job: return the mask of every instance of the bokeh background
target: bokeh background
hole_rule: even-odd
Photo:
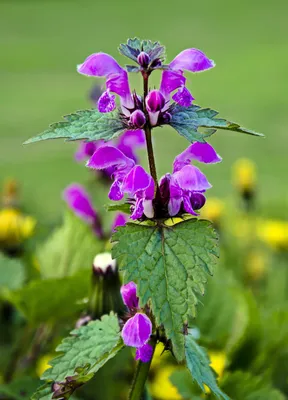
[[[87,177],[87,170],[74,162],[73,155],[77,145],[54,141],[26,146],[21,145],[24,140],[46,129],[49,123],[59,121],[63,115],[79,109],[92,107],[87,95],[96,80],[76,74],[76,66],[93,52],[102,51],[112,54],[122,65],[127,61],[117,52],[117,46],[128,38],[136,36],[160,41],[167,47],[168,61],[185,48],[196,47],[202,50],[217,63],[215,69],[202,73],[188,76],[188,85],[196,99],[196,104],[218,110],[222,116],[265,134],[266,139],[259,139],[235,133],[220,131],[212,141],[223,160],[222,164],[205,169],[214,187],[209,193],[214,196],[229,197],[231,192],[231,166],[235,160],[244,156],[253,159],[257,165],[259,181],[259,205],[277,217],[287,214],[287,76],[288,59],[287,24],[288,2],[284,0],[268,0],[256,1],[244,0],[240,2],[224,0],[198,2],[191,0],[175,2],[161,0],[131,1],[76,1],[72,0],[43,1],[10,0],[0,2],[0,37],[1,45],[0,85],[1,89],[0,150],[0,182],[11,176],[21,182],[24,204],[32,205],[38,220],[49,223],[58,219],[62,211],[61,190],[72,181],[84,182]],[[158,129],[155,134],[155,142],[158,168],[161,173],[169,171],[175,154],[183,150],[187,143],[170,129]],[[133,82],[135,89],[140,88],[140,75],[134,75]],[[159,77],[155,76],[155,85]]]

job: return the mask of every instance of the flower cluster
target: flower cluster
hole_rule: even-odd
[[[184,71],[199,72],[212,68],[215,64],[201,51],[197,49],[186,49],[179,54],[167,65],[163,65],[163,47],[156,43],[142,41],[142,48],[137,47],[137,40],[132,40],[126,45],[120,45],[120,52],[135,61],[139,65],[135,67],[127,66],[128,71],[141,72],[144,82],[144,93],[142,97],[131,91],[127,71],[120,66],[112,56],[104,53],[96,53],[89,56],[78,68],[78,72],[87,76],[102,77],[106,78],[106,89],[98,100],[98,110],[103,113],[109,113],[116,108],[116,94],[120,99],[121,110],[117,116],[123,121],[126,131],[117,143],[84,143],[82,149],[77,154],[77,159],[89,158],[86,166],[103,172],[111,177],[113,181],[109,194],[109,198],[114,201],[122,200],[127,194],[127,200],[131,205],[132,219],[151,218],[159,218],[180,215],[184,212],[197,216],[197,211],[206,203],[204,194],[211,186],[204,174],[195,166],[190,163],[194,160],[206,163],[215,163],[222,160],[210,144],[197,142],[193,143],[182,153],[176,157],[173,166],[173,173],[164,175],[158,183],[155,175],[151,176],[139,165],[132,148],[146,143],[144,133],[151,132],[151,128],[171,123],[176,103],[182,107],[189,107],[194,99],[186,86]],[[148,78],[154,69],[162,69],[162,75],[159,89],[148,90]],[[129,140],[128,147],[122,144]]]
[[[121,287],[121,293],[123,301],[129,311],[128,318],[123,327],[122,332],[122,337],[125,345],[137,348],[136,349],[136,354],[135,359],[144,362],[148,362],[152,358],[153,350],[152,346],[148,342],[152,333],[152,324],[149,318],[139,306],[139,300],[137,296],[137,285],[133,282],[129,282],[129,283]]]

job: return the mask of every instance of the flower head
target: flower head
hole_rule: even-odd
[[[153,213],[152,201],[154,197],[155,184],[151,176],[139,165],[135,165],[135,161],[128,157],[116,147],[108,146],[103,145],[95,152],[87,164],[88,167],[100,170],[109,168],[111,178],[114,180],[108,196],[112,200],[117,201],[122,199],[126,192],[133,200],[133,212],[131,216],[132,219],[142,218],[143,212],[149,219]]]
[[[129,282],[129,283],[121,287],[121,293],[123,301],[129,310],[131,314],[129,319],[125,323],[122,330],[121,334],[124,342],[127,346],[136,347],[136,360],[140,360],[143,362],[147,362],[151,359],[153,352],[153,348],[148,342],[152,333],[152,324],[148,316],[144,313],[143,313],[139,307],[139,300],[137,296],[137,285],[133,282]]]
[[[207,143],[201,143],[195,142],[175,158],[173,165],[173,174],[166,174],[160,181],[160,192],[163,204],[168,206],[168,212],[170,216],[175,216],[182,210],[193,215],[198,215],[196,211],[204,206],[206,200],[204,194],[207,189],[211,188],[211,185],[203,173],[195,166],[190,164],[192,160],[195,160],[206,163],[213,163],[220,162],[221,158],[215,151],[211,145]]]

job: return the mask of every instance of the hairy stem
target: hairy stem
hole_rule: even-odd
[[[153,178],[156,185],[156,191],[158,187],[158,182],[156,168],[155,160],[152,141],[151,127],[149,123],[147,122],[145,128],[146,145],[147,147],[148,159],[150,171],[150,173]],[[145,73],[142,74],[143,78],[143,105],[147,120],[148,122],[149,120],[149,116],[146,108],[146,104],[145,102],[148,92],[148,84],[149,74]]]
[[[129,400],[141,400],[144,391],[146,380],[147,380],[149,371],[157,341],[156,338],[152,337],[149,343],[152,345],[153,349],[153,354],[150,361],[146,363],[139,361],[137,365],[131,388],[129,395]]]

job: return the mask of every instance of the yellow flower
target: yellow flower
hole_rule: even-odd
[[[239,188],[241,191],[244,190],[249,190],[253,189],[256,183],[256,168],[255,163],[248,159],[240,159],[235,162],[235,163],[233,167],[233,179],[235,186]]]
[[[27,239],[33,235],[35,229],[36,221],[33,217],[23,215],[19,210],[12,208],[5,208],[0,211],[0,242],[3,247],[7,246],[9,247],[18,245],[22,243],[26,239]]]
[[[221,200],[217,198],[209,198],[201,211],[201,217],[209,220],[215,222],[219,221],[223,213],[224,207],[224,202]]]
[[[252,251],[252,252],[248,254],[248,257],[246,267],[247,274],[250,279],[255,281],[260,279],[264,276],[267,269],[267,266],[265,254],[262,253],[264,252],[256,251]]]
[[[154,379],[150,386],[150,390],[153,397],[158,400],[181,400],[182,398],[178,392],[175,386],[171,383],[170,378],[173,372],[179,369],[178,366],[166,365],[167,366],[160,367],[156,374]]]
[[[41,377],[46,370],[51,367],[48,362],[54,358],[54,356],[50,354],[47,354],[43,356],[38,360],[36,367],[36,372],[39,377]]]
[[[265,220],[259,222],[257,226],[257,232],[258,236],[262,241],[266,243],[271,247],[275,249],[288,249],[288,222],[279,220]]]

